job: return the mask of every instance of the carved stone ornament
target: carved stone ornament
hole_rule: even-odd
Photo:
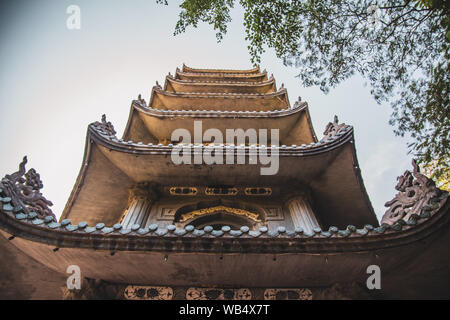
[[[252,296],[251,292],[248,288],[232,289],[210,288],[189,288],[186,292],[186,300],[251,300]]]
[[[40,175],[33,169],[31,169],[26,172],[25,166],[27,162],[27,157],[25,156],[19,166],[19,171],[16,172],[10,175],[6,175],[0,182],[0,195],[4,198],[10,198],[13,206],[11,210],[15,212],[23,212],[27,214],[32,212],[36,213],[38,218],[44,218],[51,215],[56,222],[56,218],[49,206],[54,205],[42,195],[40,191],[43,187],[42,181],[40,179]]]
[[[130,300],[172,300],[174,295],[172,287],[150,286],[138,286],[128,285],[124,291],[124,295],[125,299]]]
[[[407,222],[410,218],[413,218],[425,212],[430,212],[438,210],[447,196],[448,192],[438,189],[435,185],[434,181],[425,176],[419,172],[416,162],[412,160],[413,172],[407,171],[401,176],[397,178],[398,182],[395,188],[399,192],[392,200],[387,202],[385,206],[390,208],[385,213],[381,221],[383,223],[391,225],[400,220]]]
[[[287,289],[281,288],[279,289],[269,289],[265,290],[264,295],[264,300],[312,300],[313,296],[311,290],[306,288],[298,289]]]
[[[339,121],[337,115],[334,116],[334,120],[333,122],[329,122],[325,129],[324,134],[323,140],[334,136],[343,128],[348,126],[344,123],[339,124]]]
[[[146,103],[145,99],[143,99],[141,94],[138,95],[138,100],[141,104],[145,106],[146,104]]]
[[[106,120],[106,116],[104,113],[102,116],[101,122],[97,121],[91,124],[94,127],[99,131],[110,136],[115,136],[116,134],[114,127],[111,122],[107,121]]]

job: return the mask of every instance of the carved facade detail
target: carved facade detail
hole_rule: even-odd
[[[189,288],[186,292],[186,300],[252,300],[252,294],[250,290],[245,288],[237,289],[231,289],[209,288]]]
[[[170,187],[169,191],[170,195],[179,195],[192,196],[197,194],[198,192],[197,188],[193,187]]]
[[[264,300],[312,300],[312,293],[310,289],[289,289],[281,288],[279,289],[269,289],[265,290],[264,295]]]
[[[129,192],[128,205],[119,223],[121,223],[124,228],[130,228],[135,225],[144,226],[146,223],[153,203],[158,197],[156,190],[156,188],[153,184],[144,182],[146,183],[140,183],[130,189]]]
[[[397,178],[398,182],[394,188],[400,192],[390,201],[386,202],[385,206],[389,208],[382,217],[381,224],[385,223],[391,225],[400,220],[407,222],[411,217],[417,216],[426,211],[430,212],[439,209],[441,205],[440,203],[446,196],[447,192],[439,189],[435,185],[434,181],[425,176],[419,172],[418,166],[414,160],[412,161],[413,169],[412,173],[408,170],[401,176]]]
[[[245,195],[252,196],[270,196],[272,193],[272,189],[267,187],[247,187],[249,188],[245,188],[244,191]]]
[[[174,295],[172,287],[150,286],[136,286],[130,285],[125,288],[124,293],[124,298],[128,300],[172,300]]]
[[[238,189],[233,187],[232,188],[228,188],[210,187],[206,187],[205,192],[206,195],[213,196],[224,196],[222,195],[232,196],[237,195],[238,191]]]
[[[91,124],[96,130],[101,132],[110,136],[115,136],[116,134],[114,127],[111,122],[107,121],[106,120],[106,116],[104,113],[102,116],[101,122],[97,121]]]
[[[179,222],[184,222],[194,218],[198,216],[200,216],[217,213],[218,212],[225,212],[237,215],[244,216],[256,222],[261,222],[257,213],[254,213],[243,209],[233,208],[225,206],[216,206],[214,207],[206,208],[193,211],[183,214]]]
[[[19,166],[19,171],[16,172],[10,175],[6,175],[0,182],[0,191],[3,196],[11,198],[11,202],[14,207],[10,209],[18,212],[21,211],[25,213],[35,212],[38,218],[44,218],[51,215],[56,222],[56,218],[49,206],[53,205],[51,201],[47,200],[40,191],[43,187],[43,184],[38,173],[33,169],[26,171],[25,166],[27,162],[27,157],[25,156]]]

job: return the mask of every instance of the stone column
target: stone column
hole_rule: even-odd
[[[152,204],[156,198],[155,192],[151,186],[147,183],[142,183],[130,189],[129,194],[128,206],[120,223],[122,224],[123,228],[130,228],[134,225],[137,224],[144,227],[149,215]]]
[[[304,231],[309,233],[313,233],[313,228],[320,227],[318,222],[307,199],[302,196],[300,196],[290,200],[287,204],[287,206],[290,212],[291,216],[293,222],[295,227],[301,227]]]

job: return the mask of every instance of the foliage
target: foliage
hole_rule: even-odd
[[[439,161],[434,160],[427,164],[422,167],[423,174],[434,180],[436,182],[436,186],[441,189],[450,192],[450,171],[449,167],[450,161],[450,157],[444,160],[446,161],[441,161],[441,165]],[[439,177],[437,177],[437,172],[440,172]]]
[[[371,93],[377,102],[389,101],[393,108],[391,120],[395,133],[401,136],[407,135],[410,139],[409,150],[420,163],[429,163],[434,159],[447,159],[449,154],[449,55],[450,29],[449,2],[441,0],[390,1],[348,0],[238,0],[244,11],[244,24],[252,63],[258,64],[266,48],[272,48],[285,65],[298,67],[298,77],[304,86],[319,86],[325,93],[357,72],[370,83]],[[180,6],[181,10],[174,34],[184,33],[188,26],[197,27],[200,22],[206,22],[214,27],[219,42],[227,31],[227,24],[231,21],[230,10],[235,4],[235,0],[184,0]],[[445,160],[437,160],[441,168]],[[442,174],[442,170],[438,170],[437,177]]]

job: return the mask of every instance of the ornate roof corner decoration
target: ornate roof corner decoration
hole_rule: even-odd
[[[143,99],[141,94],[138,95],[138,100],[142,105],[146,106],[146,102],[145,99]],[[158,82],[157,83],[158,85]]]
[[[336,115],[334,116],[334,120],[333,122],[329,122],[325,129],[325,130],[323,134],[324,136],[322,140],[326,140],[334,137],[339,133],[340,133],[342,129],[349,127],[349,126],[344,123],[339,123],[338,116]]]
[[[297,108],[306,103],[307,102],[304,102],[302,101],[300,95],[295,103],[294,102],[293,108]],[[283,84],[282,85],[283,87]]]
[[[101,122],[97,121],[91,124],[91,126],[101,133],[102,133],[109,136],[115,136],[116,134],[114,127],[111,122],[107,121],[106,120],[106,116],[104,113],[102,116]]]
[[[40,191],[43,187],[43,184],[38,173],[33,169],[31,169],[26,172],[25,166],[28,160],[26,156],[25,156],[19,166],[19,171],[16,172],[10,175],[6,175],[0,182],[0,200],[3,204],[2,209],[5,211],[11,211],[17,214],[17,215],[24,214],[42,219],[50,217],[56,222],[56,218],[49,206],[53,205],[51,201],[47,200]]]
[[[437,188],[433,180],[420,173],[417,163],[412,159],[413,170],[412,174],[408,169],[402,176],[397,177],[398,182],[394,189],[401,191],[390,201],[386,202],[385,206],[389,208],[382,217],[381,224],[393,225],[401,220],[406,223],[412,220],[416,220],[419,218],[427,218],[432,214],[438,211],[444,204],[448,196],[448,192]]]

